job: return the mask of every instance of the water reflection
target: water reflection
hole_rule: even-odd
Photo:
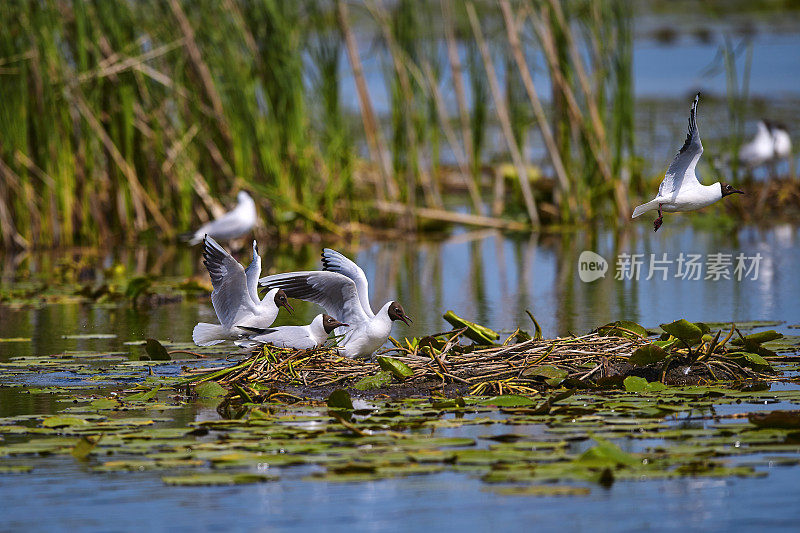
[[[495,231],[458,231],[442,241],[365,242],[335,246],[356,260],[367,273],[373,308],[395,298],[415,317],[414,326],[396,325],[395,336],[428,334],[450,328],[440,317],[449,308],[458,314],[500,330],[513,331],[517,326],[532,329],[525,309],[532,311],[547,335],[582,332],[621,317],[651,325],[684,317],[691,320],[766,319],[800,323],[800,282],[794,273],[800,258],[798,228],[786,225],[768,229],[749,227],[733,233],[698,231],[682,224],[686,220],[676,217],[656,235],[644,223],[622,232],[604,231],[541,235],[505,235]],[[148,336],[188,343],[194,322],[214,319],[209,300],[203,297],[136,310],[129,305],[47,304],[31,307],[1,306],[0,337],[32,337],[32,343],[0,343],[0,356],[55,353],[68,349],[129,349],[122,343]],[[151,248],[46,252],[3,256],[2,291],[57,281],[79,284],[108,282],[112,265],[123,265],[128,275],[149,274],[174,285],[187,278],[205,276],[198,249],[163,245]],[[687,280],[675,276],[680,252],[708,257],[712,253],[762,255],[756,279]],[[318,269],[320,244],[281,247],[264,253],[264,272]],[[582,250],[593,250],[609,262],[605,277],[589,283],[579,280],[578,258]],[[614,279],[620,254],[644,254],[639,281]],[[666,281],[659,272],[647,281],[650,254],[660,259],[666,253],[671,260]],[[318,311],[314,305],[299,303],[296,315],[281,317],[285,323],[307,323]],[[65,340],[61,336],[77,333],[115,333],[118,337],[112,342]]]

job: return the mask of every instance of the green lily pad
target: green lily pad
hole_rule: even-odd
[[[486,399],[480,402],[480,405],[490,405],[504,407],[513,407],[533,405],[536,403],[533,399],[523,396],[517,395],[502,395]]]
[[[779,333],[774,330],[769,330],[748,335],[743,338],[736,338],[731,341],[731,344],[737,346],[743,346],[747,340],[759,344],[783,338],[783,334]]]
[[[385,371],[391,372],[395,377],[401,381],[409,377],[413,377],[414,371],[404,363],[396,359],[379,355],[377,358],[380,368]]]
[[[166,349],[158,340],[151,338],[147,338],[146,343],[145,350],[151,360],[156,361],[170,361],[171,359]]]
[[[632,321],[624,320],[618,320],[599,327],[597,330],[598,334],[605,336],[611,336],[638,339],[646,337],[647,333],[646,329],[637,323]]]
[[[363,391],[381,388],[389,385],[392,381],[392,373],[387,371],[381,371],[371,376],[366,376],[353,385],[355,389]]]
[[[667,333],[689,344],[696,343],[701,339],[704,332],[702,328],[695,324],[684,319],[680,319],[671,323],[665,324],[661,324],[660,327]]]
[[[199,398],[214,398],[226,396],[229,392],[218,383],[214,381],[209,381],[200,384],[195,387],[195,392]]]
[[[42,426],[49,428],[59,428],[80,425],[85,425],[89,423],[86,419],[72,416],[53,416],[45,418],[42,422]]]
[[[667,356],[666,352],[663,348],[651,343],[636,349],[629,359],[629,363],[636,366],[644,366],[664,360]]]
[[[327,399],[326,403],[328,407],[335,409],[345,409],[352,410],[353,406],[350,394],[346,390],[338,389],[332,392]]]
[[[459,329],[467,327],[467,329],[464,335],[479,345],[491,345],[500,337],[500,334],[489,328],[469,321],[457,316],[453,311],[449,310],[442,317],[455,328]]]
[[[488,491],[505,496],[537,496],[541,497],[564,496],[581,496],[590,494],[590,489],[586,487],[582,487],[565,485],[515,485],[511,486],[492,486],[483,490]]]
[[[180,476],[166,476],[162,477],[162,481],[167,485],[188,486],[236,485],[268,482],[278,480],[277,476],[266,475],[262,474],[240,473],[203,473]]]
[[[758,354],[747,352],[733,352],[726,354],[726,357],[734,360],[743,366],[751,368],[757,371],[774,371],[770,363]]]

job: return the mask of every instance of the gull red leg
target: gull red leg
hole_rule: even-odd
[[[658,230],[661,226],[663,222],[662,204],[659,204],[659,208],[658,210],[659,216],[654,222],[654,232]]]

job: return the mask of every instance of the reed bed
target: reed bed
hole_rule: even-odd
[[[342,234],[369,226],[413,227],[422,220],[451,221],[478,226],[523,228],[628,214],[626,185],[636,177],[628,163],[634,152],[632,129],[632,10],[629,0],[557,2],[553,0],[454,2],[448,0],[299,2],[226,0],[198,5],[180,0],[127,2],[49,0],[44,2],[5,2],[0,7],[0,17],[8,24],[0,39],[0,177],[0,247],[50,246],[169,238],[219,214],[238,188],[255,191],[265,223],[272,233],[323,231]],[[460,172],[459,191],[449,190],[441,177],[447,153]],[[530,147],[541,137],[546,148],[543,160],[529,162]],[[357,109],[349,108],[341,91],[352,83],[357,89]],[[509,160],[516,170],[510,177],[493,170]],[[548,107],[539,96],[542,86],[551,87],[552,99]],[[488,189],[495,191],[490,215],[485,199]],[[374,102],[388,102],[388,109],[380,112]],[[465,202],[457,199],[463,189],[469,196]]]

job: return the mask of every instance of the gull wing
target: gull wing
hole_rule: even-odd
[[[246,276],[244,268],[225,250],[211,237],[206,236],[203,241],[203,253],[204,263],[209,273],[214,289],[211,297],[213,306],[221,324],[227,329],[231,328],[240,312],[248,309],[254,311],[254,306],[248,293]]]
[[[258,294],[258,282],[261,271],[261,259],[259,255],[256,241],[254,239],[253,244],[253,258],[249,266],[245,269],[246,281],[248,293],[255,306],[261,301]]]
[[[680,189],[687,187],[694,187],[699,185],[695,172],[696,165],[703,151],[696,120],[697,107],[700,93],[695,98],[691,107],[687,136],[684,144],[669,167],[659,189],[658,197],[664,198],[675,197]]]
[[[287,296],[312,302],[317,304],[324,308],[327,313],[341,322],[352,325],[364,323],[370,319],[365,312],[361,304],[355,282],[351,279],[337,272],[321,271],[301,271],[273,275],[260,279],[259,284],[270,289],[275,288],[283,289]]]
[[[369,301],[368,282],[364,272],[357,264],[342,254],[330,248],[324,248],[322,254],[322,258],[323,270],[339,273],[351,279],[355,284],[359,299],[364,312],[369,318],[375,317]]]

